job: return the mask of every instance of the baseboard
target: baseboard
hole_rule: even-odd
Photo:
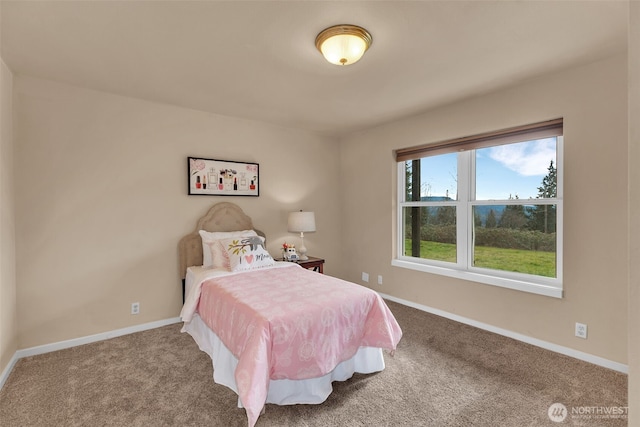
[[[16,352],[18,359],[60,350],[109,339],[134,333],[156,328],[180,322],[180,318],[176,317],[142,324],[120,329],[97,334],[64,341],[23,349]]]
[[[16,363],[18,359],[17,353],[14,353],[13,357],[10,360],[8,364],[0,376],[0,390],[2,389],[12,370]]]
[[[593,355],[510,331],[434,308],[392,296],[380,293],[383,298],[445,318],[485,330],[542,348],[623,373],[628,374],[628,365],[623,364]],[[20,358],[42,354],[113,338],[181,322],[179,317],[137,325],[94,335],[18,350],[0,376],[0,389],[2,389],[14,366]]]
[[[628,374],[628,365],[613,361],[607,359],[541,340],[511,331],[473,320],[438,309],[381,293],[380,294],[383,298],[442,317],[461,323],[514,339],[523,342],[558,353],[623,373]]]
[[[54,343],[33,347],[16,351],[14,355],[0,377],[0,390],[3,387],[13,368],[19,359],[69,348],[105,340],[134,333],[157,328],[181,322],[179,317],[178,317],[151,322],[120,329],[102,333]]]

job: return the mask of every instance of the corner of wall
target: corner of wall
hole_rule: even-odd
[[[638,402],[640,402],[640,342],[637,338],[640,334],[640,268],[637,261],[640,257],[640,241],[638,237],[640,232],[640,173],[638,167],[640,160],[640,124],[637,119],[640,113],[640,2],[630,0],[629,5],[628,56],[628,107],[629,140],[628,144],[629,196],[629,222],[628,226],[629,242],[628,312],[628,331],[627,335],[629,368],[628,387],[629,417],[628,421],[629,425],[640,425],[640,408]]]
[[[0,372],[4,372],[0,382],[10,370],[15,362],[15,354],[17,350],[17,319],[15,257],[15,227],[14,204],[13,153],[13,74],[0,57]]]

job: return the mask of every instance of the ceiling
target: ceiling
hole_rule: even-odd
[[[443,104],[508,86],[546,73],[608,57],[626,51],[628,11],[627,1],[196,1],[0,1],[2,58],[14,73],[39,77],[88,88],[220,114],[262,121],[282,126],[307,130],[331,136],[338,136],[418,113]],[[315,48],[314,39],[323,28],[344,22],[366,27],[374,39],[371,47],[359,63],[344,67],[328,64]]]

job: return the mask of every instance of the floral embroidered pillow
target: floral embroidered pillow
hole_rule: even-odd
[[[220,239],[237,238],[253,236],[257,236],[257,233],[253,230],[248,230],[228,232],[208,232],[204,230],[199,230],[203,247],[203,264],[204,268],[223,268],[228,269],[228,263],[226,258],[225,258],[218,242]]]
[[[264,238],[257,236],[252,236],[248,237],[232,238],[219,240],[220,249],[223,255],[228,261],[227,266],[230,271],[246,271],[275,265],[275,261],[264,247]]]

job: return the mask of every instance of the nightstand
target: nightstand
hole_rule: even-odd
[[[294,261],[298,264],[305,268],[310,269],[311,269],[320,273],[323,274],[323,265],[325,261],[324,259],[309,256],[307,260],[302,260]]]

